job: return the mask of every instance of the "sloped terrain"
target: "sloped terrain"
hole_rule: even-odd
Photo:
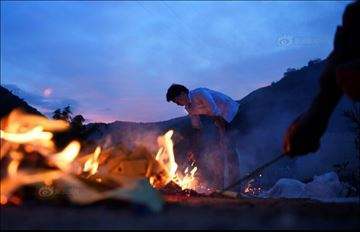
[[[13,109],[17,108],[21,108],[23,111],[34,114],[42,115],[38,110],[34,108],[29,105],[22,99],[15,95],[7,89],[3,87],[0,84],[0,118],[1,118],[9,114]]]

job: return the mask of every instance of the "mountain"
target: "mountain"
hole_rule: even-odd
[[[29,105],[22,99],[12,93],[12,92],[0,85],[0,118],[1,118],[9,114],[12,110],[16,108],[20,108],[24,111],[28,113],[40,115],[42,115],[38,110],[34,108]]]
[[[256,90],[240,100],[240,112],[242,120],[235,135],[238,156],[240,161],[240,170],[243,175],[281,153],[282,143],[285,130],[289,125],[299,114],[307,109],[318,89],[318,79],[327,61],[313,60],[300,69],[288,69],[280,80],[270,85]],[[321,149],[316,153],[294,159],[286,159],[274,165],[264,172],[261,181],[269,184],[274,183],[279,177],[290,177],[302,179],[306,179],[333,169],[333,165],[347,161],[354,164],[356,159],[354,141],[354,135],[350,129],[347,119],[342,116],[343,111],[351,107],[351,102],[344,97],[336,109],[330,121],[329,127],[322,139]],[[151,123],[138,123],[117,121],[107,124],[89,124],[88,126],[98,126],[98,132],[92,134],[89,138],[98,144],[105,146],[123,145],[130,148],[139,145],[145,146],[155,153],[157,149],[156,138],[170,129],[175,131],[173,138],[176,161],[183,167],[187,162],[191,145],[195,138],[188,117],[181,117],[166,121]],[[217,130],[208,118],[202,117],[204,129],[197,147],[198,154],[192,154],[195,158],[199,167],[199,172],[203,172],[208,181],[222,175],[222,169],[218,167],[219,158],[224,156],[218,146]]]

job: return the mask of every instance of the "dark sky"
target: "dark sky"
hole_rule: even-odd
[[[349,2],[343,1],[228,1],[198,1],[158,2],[120,1],[116,2],[35,1],[1,2],[1,84],[12,90],[42,112],[47,113],[70,104],[76,113],[81,113],[90,121],[101,121],[108,122],[116,120],[135,121],[159,121],[185,115],[185,111],[174,104],[166,102],[165,96],[168,86],[173,83],[181,83],[192,89],[198,87],[206,87],[223,92],[235,99],[240,99],[256,89],[267,85],[280,79],[288,67],[299,68],[306,65],[309,60],[317,58],[325,58],[332,48],[332,41],[336,26],[340,24],[343,10]]]

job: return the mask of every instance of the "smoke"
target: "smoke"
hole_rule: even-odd
[[[282,153],[283,140],[286,130],[295,118],[309,106],[313,96],[309,96],[307,99],[299,99],[303,102],[294,110],[287,106],[286,99],[276,102],[276,104],[264,105],[261,110],[247,110],[248,117],[247,122],[251,129],[244,134],[241,130],[237,132],[236,136],[237,144],[237,150],[240,161],[240,170],[242,176],[251,171]],[[299,157],[294,159],[286,158],[271,166],[265,170],[260,179],[263,186],[269,186],[276,182],[279,178],[295,178],[301,180],[309,180],[312,176],[322,174],[329,171],[333,171],[333,165],[349,161],[352,163],[355,159],[355,150],[352,144],[353,136],[347,126],[345,119],[342,115],[343,110],[350,106],[350,102],[344,97],[332,116],[328,128],[321,141],[321,146],[318,152]],[[262,112],[268,112],[263,115]]]

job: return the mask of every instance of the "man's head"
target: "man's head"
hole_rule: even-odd
[[[190,101],[188,95],[189,91],[185,86],[177,84],[173,84],[168,88],[166,96],[168,102],[172,101],[178,105],[183,106],[187,105]]]

